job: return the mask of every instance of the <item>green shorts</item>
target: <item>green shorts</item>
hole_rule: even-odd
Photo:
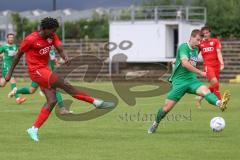
[[[31,87],[34,88],[38,88],[40,86],[38,84],[33,81],[31,83]]]
[[[11,67],[11,63],[8,63],[3,61],[2,64],[2,70],[1,68],[2,73],[2,77],[5,77],[9,71]],[[12,77],[13,77],[13,76],[12,75]]]
[[[197,90],[199,87],[205,85],[202,82],[196,79],[192,79],[194,80],[190,80],[185,82],[179,83],[173,82],[171,88],[172,89],[168,92],[167,97],[167,99],[172,100],[176,102],[177,102],[186,94],[184,93],[196,94]]]

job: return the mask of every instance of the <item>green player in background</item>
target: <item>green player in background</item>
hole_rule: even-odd
[[[184,43],[180,45],[177,51],[175,66],[172,74],[170,78],[170,82],[172,83],[171,88],[167,95],[167,98],[163,107],[159,109],[155,120],[151,126],[148,131],[149,134],[156,132],[157,129],[160,122],[166,115],[184,95],[186,93],[195,94],[204,97],[207,101],[209,103],[219,108],[223,111],[227,108],[227,104],[230,99],[230,95],[229,91],[225,91],[222,100],[220,100],[212,93],[210,91],[207,86],[205,86],[202,82],[197,79],[197,74],[203,77],[206,77],[206,73],[196,68],[196,65],[198,57],[198,46],[200,42],[201,38],[201,31],[197,29],[192,31],[190,39],[188,43]]]
[[[0,56],[2,60],[2,67],[1,69],[2,73],[2,77],[0,81],[0,86],[3,87],[6,85],[5,77],[9,70],[12,64],[14,57],[18,50],[18,48],[16,44],[14,44],[15,35],[13,33],[9,33],[8,35],[7,33],[7,43],[1,46],[0,49]],[[14,77],[11,77],[10,83],[11,85],[11,90],[16,89],[17,89],[16,80]],[[19,97],[19,95],[17,94],[15,94],[16,102],[17,104],[21,104],[22,103],[27,99]]]
[[[38,85],[38,84],[32,81],[30,87],[24,87],[17,89],[12,90],[9,94],[10,97],[12,97],[17,94],[17,95],[20,94],[31,94],[35,93],[39,86]],[[61,92],[56,92],[57,104],[59,106],[60,110],[60,114],[64,115],[65,114],[70,114],[71,112],[67,110],[64,106],[61,94],[59,93]],[[48,65],[50,69],[54,72],[55,70],[55,65],[58,66],[58,61],[56,57],[55,52],[54,50],[51,50],[49,56],[49,63]],[[41,91],[40,92],[41,94]]]

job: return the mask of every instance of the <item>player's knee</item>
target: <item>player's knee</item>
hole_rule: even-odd
[[[35,93],[37,89],[33,88],[30,88],[29,93],[30,91],[30,95],[31,94]]]
[[[163,111],[166,113],[167,113],[171,110],[169,108],[165,107],[163,107]]]
[[[213,85],[217,83],[218,83],[218,81],[216,77],[215,77],[210,80],[210,84]]]
[[[211,86],[213,89],[218,90],[219,90],[219,83],[217,82],[212,85]]]
[[[167,100],[164,105],[163,107],[163,111],[166,113],[168,113],[174,106],[176,102],[168,100]]]
[[[205,86],[202,86],[198,88],[197,93],[198,95],[203,96],[204,96],[211,92],[212,91],[208,90],[210,89]]]

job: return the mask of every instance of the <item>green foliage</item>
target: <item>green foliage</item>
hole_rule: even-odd
[[[104,39],[108,38],[109,34],[109,30],[108,17],[105,15],[100,15],[96,13],[94,13],[91,19],[84,19],[74,22],[65,22],[64,27],[65,25],[65,39],[81,39],[85,38],[94,39]],[[17,35],[16,36],[17,40],[22,40],[23,36],[28,34],[38,29],[39,22],[30,22],[27,18],[23,18],[19,16],[21,15],[17,14],[12,14],[12,19],[13,23],[15,26]],[[61,25],[57,31],[57,35],[58,34],[60,39],[62,39],[62,27]]]
[[[238,0],[227,0],[229,1],[223,0],[143,0],[142,5],[145,6],[152,6],[171,5],[194,6],[202,6],[207,8],[207,23],[206,25],[210,27],[212,32],[212,36],[218,36],[222,38],[232,39],[235,38],[240,38],[240,15],[239,17],[240,1]],[[65,22],[65,39],[81,39],[87,37],[91,39],[97,39],[99,38],[104,39],[109,37],[109,31],[108,16],[104,12],[101,16],[97,12],[93,14],[92,19],[85,19],[74,22]],[[37,29],[38,25],[38,22],[30,22],[27,18],[22,18],[17,14],[12,14],[12,20],[16,27],[17,37],[18,40],[21,40],[24,34],[26,35],[33,31]],[[62,34],[62,30],[61,26],[57,32],[61,39]],[[130,19],[130,17],[125,17],[126,19]]]
[[[12,21],[13,23],[16,29],[15,28],[16,32],[16,38],[18,41],[22,40],[23,37],[28,34],[36,30],[37,30],[38,26],[38,22],[31,22],[26,18],[22,18],[18,13],[14,13],[11,15]]]
[[[233,38],[240,38],[240,15],[239,17],[240,1],[238,0],[227,0],[229,1],[223,0],[173,0],[146,0],[141,3],[145,6],[151,6],[158,5],[156,6],[167,5],[173,5],[194,6],[202,6],[207,8],[207,23],[206,25],[210,27],[212,32],[213,37],[214,36],[218,36],[222,38],[232,39]]]
[[[223,38],[240,38],[240,20],[239,16],[240,2],[237,0],[227,0],[229,1],[221,0],[205,0],[205,5],[207,8],[208,12],[208,16],[207,25],[212,29],[212,33],[215,35],[218,35]]]
[[[108,19],[104,18],[100,19],[96,18],[91,18],[93,19],[85,20],[81,20],[74,22],[66,22],[65,25],[65,38],[68,39],[82,39],[88,37],[86,38],[93,39],[103,39],[108,38],[109,34],[109,28]],[[61,39],[61,37],[62,30],[61,26],[57,32],[57,33]]]

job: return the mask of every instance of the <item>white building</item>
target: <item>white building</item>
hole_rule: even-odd
[[[193,29],[199,29],[205,25],[206,19],[206,9],[203,7],[192,7],[167,6],[163,7],[153,7],[143,8],[137,7],[114,9],[110,11],[110,43],[113,47],[114,43],[116,49],[110,51],[110,61],[112,61],[114,56],[122,52],[127,58],[127,62],[147,63],[150,62],[166,62],[171,61],[175,58],[176,52],[178,45],[189,40],[190,34]],[[123,41],[126,41],[125,45],[129,45],[131,43],[131,47],[127,49],[121,46]],[[116,60],[114,57],[114,60],[120,61],[122,60]]]

